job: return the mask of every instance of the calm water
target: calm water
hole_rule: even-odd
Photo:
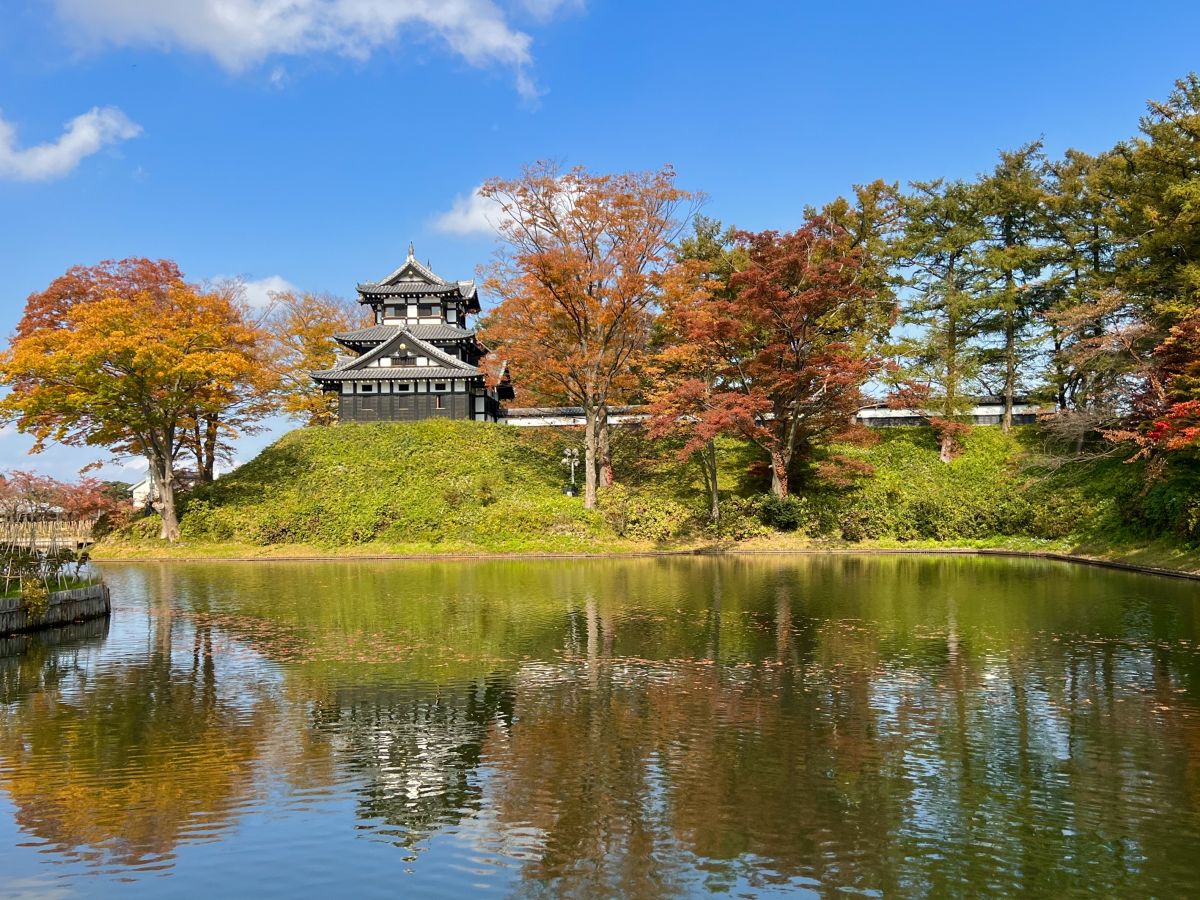
[[[35,640],[0,641],[0,894],[22,896],[572,895],[589,896],[767,895],[778,893],[1195,895],[1200,889],[1200,591],[1195,584],[1039,561],[943,557],[774,557],[521,562],[105,565],[116,607],[114,618]]]

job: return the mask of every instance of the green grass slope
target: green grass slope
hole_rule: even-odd
[[[679,461],[669,448],[647,441],[639,430],[617,430],[613,445],[619,485],[603,493],[600,510],[585,511],[580,499],[563,495],[562,450],[581,439],[575,431],[516,428],[482,423],[430,420],[302,429],[287,434],[253,460],[185,500],[181,521],[183,545],[168,552],[177,555],[307,554],[311,553],[594,552],[720,546],[1001,546],[1063,550],[1084,547],[1095,556],[1112,547],[1152,546],[1157,560],[1181,555],[1189,542],[1165,524],[1187,519],[1188,492],[1175,481],[1148,492],[1137,468],[1111,459],[1053,469],[1036,469],[1038,435],[1035,428],[975,428],[967,435],[962,453],[950,464],[940,463],[933,433],[927,428],[886,428],[865,446],[836,447],[797,477],[797,496],[782,505],[766,498],[759,451],[743,442],[723,441],[720,447],[723,522],[718,530],[707,525],[704,493],[696,467]],[[99,556],[161,555],[167,548],[155,539],[157,520],[147,518],[109,537],[97,548]],[[856,459],[869,474],[841,481],[829,474],[833,457]]]
[[[517,430],[479,423],[432,420],[419,423],[384,423],[294,430],[264,450],[258,457],[196,494],[187,502],[181,522],[184,541],[341,546],[377,542],[396,547],[485,548],[499,550],[516,547],[561,551],[590,549],[605,533],[601,516],[583,510],[579,501],[561,493],[565,476],[551,443],[529,440]]]
[[[901,427],[880,430],[877,442],[865,447],[839,447],[836,452],[867,464],[873,473],[844,488],[817,487],[813,494],[813,515],[822,531],[853,541],[878,539],[956,541],[1018,536],[1041,539],[1063,539],[1084,527],[1100,513],[1098,503],[1077,487],[1027,467],[1036,437],[1034,429],[1020,426],[1007,435],[997,427],[978,427],[965,434],[963,451],[947,465],[939,460],[936,439],[929,428]]]

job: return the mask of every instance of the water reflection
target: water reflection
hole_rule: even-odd
[[[258,680],[233,671],[224,672],[221,687],[212,629],[189,626],[174,615],[152,615],[141,652],[112,659],[105,656],[106,623],[90,623],[27,639],[16,655],[0,660],[4,698],[0,710],[0,782],[14,804],[19,827],[55,852],[90,863],[151,869],[167,865],[180,841],[214,838],[255,792],[254,765],[272,720],[269,700]]]
[[[411,850],[442,826],[454,825],[483,808],[483,790],[475,775],[491,727],[509,728],[513,710],[511,689],[500,679],[448,689],[342,689],[314,706],[313,727],[328,738],[330,750],[345,769],[357,775],[358,816],[371,823],[376,834]]]
[[[186,894],[204,842],[222,842],[222,870],[203,873],[208,889],[311,890],[318,872],[367,892],[394,893],[398,873],[415,892],[464,893],[481,886],[557,896],[667,896],[713,891],[751,894],[798,888],[896,893],[1182,893],[1200,877],[1200,661],[1196,590],[1187,584],[1033,561],[955,558],[775,558],[516,563],[127,566],[108,569],[118,606],[113,628],[0,647],[0,780],[21,829],[71,873],[99,865],[110,874],[180,865],[173,877]]]

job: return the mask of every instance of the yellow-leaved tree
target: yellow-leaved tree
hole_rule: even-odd
[[[369,327],[375,323],[370,308],[353,301],[326,294],[287,292],[274,293],[266,325],[273,343],[272,366],[278,378],[277,389],[284,412],[308,425],[330,425],[337,421],[337,394],[326,394],[314,385],[309,373],[332,368],[337,360],[337,350],[333,340],[335,334]]]
[[[174,542],[179,535],[175,496],[177,459],[187,449],[194,424],[211,416],[226,433],[249,425],[245,412],[229,419],[223,415],[230,410],[246,410],[247,394],[264,390],[265,361],[259,356],[267,340],[227,291],[204,291],[178,280],[154,290],[109,286],[81,301],[64,304],[52,321],[47,320],[19,330],[8,349],[0,355],[0,382],[11,389],[0,402],[0,420],[8,420],[36,438],[34,453],[50,442],[107,447],[118,454],[143,456],[160,499],[161,537]]]

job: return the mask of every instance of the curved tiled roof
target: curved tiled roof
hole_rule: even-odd
[[[415,335],[412,330],[404,326],[374,326],[374,328],[389,330],[389,336],[353,360],[340,362],[332,369],[311,373],[311,377],[319,381],[443,379],[448,378],[468,378],[481,376],[483,371],[463,361]],[[421,355],[441,365],[432,366],[378,367],[369,364],[401,345],[411,344]]]
[[[397,334],[400,326],[395,324],[378,324],[372,326],[348,332],[337,333],[333,335],[335,340],[350,343],[374,343],[390,339]]]
[[[453,340],[467,340],[475,338],[475,331],[463,329],[453,325],[444,324],[436,325],[414,325],[406,326],[407,331],[418,339],[429,341],[434,340],[448,341]]]
[[[417,339],[428,341],[444,341],[467,340],[475,338],[475,332],[447,324],[421,325],[380,324],[354,331],[335,334],[333,337],[338,341],[362,344],[379,342],[393,338],[402,327]]]
[[[482,371],[474,367],[453,368],[442,366],[428,366],[426,367],[412,367],[341,369],[329,370],[311,373],[311,377],[319,381],[357,381],[361,380],[382,381],[437,380],[463,379],[483,376]]]
[[[456,295],[468,297],[475,293],[474,286],[468,291],[459,283],[446,283],[430,284],[412,281],[403,281],[396,283],[364,282],[357,285],[358,292],[364,294],[388,296],[401,295],[426,295],[437,296]]]

